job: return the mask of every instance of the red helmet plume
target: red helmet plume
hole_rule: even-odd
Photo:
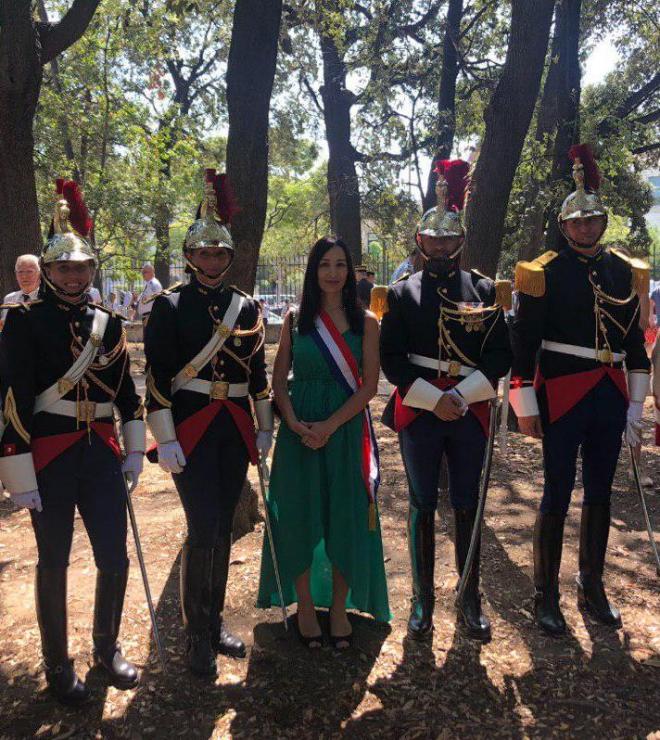
[[[589,144],[584,143],[571,146],[569,153],[569,157],[573,163],[578,157],[583,167],[585,188],[593,192],[598,191],[601,181],[601,175],[590,146]]]
[[[438,160],[434,171],[438,174],[444,177],[447,183],[447,199],[446,206],[448,210],[462,211],[464,207],[465,198],[469,183],[469,163],[460,159],[455,160]]]

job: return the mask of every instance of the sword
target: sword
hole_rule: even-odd
[[[492,464],[497,418],[497,399],[493,399],[490,404],[489,436],[484,456],[484,461],[477,508],[469,547],[462,573],[459,581],[455,603],[457,607],[461,606],[476,553],[478,540],[480,536]]]
[[[166,671],[166,660],[157,625],[155,612],[154,608],[143,555],[142,551],[137,522],[132,501],[131,494],[135,487],[135,484],[129,485],[124,474],[122,474],[126,495],[126,501],[139,564],[151,621],[153,634],[157,649],[162,669]]]
[[[634,478],[642,509],[644,516],[649,539],[656,563],[656,573],[660,578],[660,558],[657,547],[655,542],[653,529],[651,523],[640,479],[638,464],[634,452],[634,447],[628,444],[631,458],[631,464]]]
[[[271,526],[268,507],[266,482],[269,478],[268,470],[265,456],[259,453],[259,460],[257,466],[260,488],[264,509],[264,514],[267,533],[278,593],[280,600],[283,620],[285,631],[288,631],[288,616],[283,594],[279,569]]]
[[[501,454],[506,457],[508,449],[507,446],[508,422],[510,403],[510,391],[511,369],[503,379],[503,392],[501,404],[500,417],[499,444],[499,449]]]

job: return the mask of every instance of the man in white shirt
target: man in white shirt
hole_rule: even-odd
[[[36,299],[40,285],[40,270],[38,258],[32,254],[25,254],[19,256],[16,261],[15,268],[16,279],[19,286],[19,290],[8,293],[4,299],[5,303],[27,302]]]
[[[19,256],[16,261],[15,268],[16,279],[19,286],[19,290],[8,293],[4,298],[4,303],[25,303],[36,299],[39,291],[41,275],[38,258],[32,254],[25,254]],[[3,309],[0,314],[0,331],[2,330],[8,309]]]
[[[143,290],[138,298],[137,309],[137,314],[145,326],[153,305],[152,297],[162,291],[162,284],[156,279],[153,266],[149,263],[145,263],[142,268],[142,274],[145,284]]]

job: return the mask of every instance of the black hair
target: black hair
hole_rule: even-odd
[[[347,246],[341,239],[327,236],[320,239],[315,243],[310,252],[305,273],[301,301],[297,321],[299,332],[303,334],[311,332],[314,328],[315,319],[321,309],[321,291],[318,281],[318,271],[320,263],[327,252],[334,247],[339,247],[343,250],[347,264],[347,278],[342,293],[342,302],[351,331],[362,336],[364,332],[365,310],[358,304],[356,284],[352,259]]]

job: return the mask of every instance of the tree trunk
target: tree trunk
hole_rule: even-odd
[[[40,253],[42,244],[38,212],[33,159],[34,142],[32,124],[42,83],[41,50],[39,39],[34,27],[29,0],[5,0],[0,15],[0,253],[0,287],[3,294],[15,289],[14,265],[17,256],[24,253]]]
[[[232,529],[232,538],[234,542],[246,534],[253,531],[255,525],[263,519],[259,509],[259,497],[257,493],[250,483],[246,480],[243,485],[240,498],[234,514]]]
[[[32,0],[3,0],[0,7],[0,287],[4,293],[14,288],[14,264],[17,256],[24,253],[40,253],[42,247],[33,160],[34,150],[33,123],[42,83],[42,64],[50,61],[81,37],[94,14],[100,0],[75,0],[61,20],[55,24],[36,24],[32,17]]]
[[[248,292],[252,292],[255,283],[257,263],[266,219],[268,183],[268,133],[270,104],[276,66],[277,50],[282,9],[282,0],[236,0],[227,72],[227,99],[229,126],[227,146],[227,173],[240,210],[233,220],[231,228],[236,254],[227,279]]]
[[[346,67],[333,38],[322,34],[320,39],[323,62],[324,83],[320,90],[323,102],[326,137],[329,153],[327,181],[329,195],[331,228],[335,235],[345,242],[355,262],[359,263],[362,259],[361,244],[361,204],[358,179],[355,165],[357,154],[351,142],[351,127],[350,112],[355,100],[353,93],[346,89]]]
[[[579,110],[581,87],[581,73],[579,55],[581,0],[562,0],[558,7],[557,20],[557,32],[561,40],[559,88],[558,93],[558,121],[553,152],[553,162],[550,178],[553,183],[566,180],[570,184],[571,176],[571,166],[568,154],[569,148],[579,138]],[[556,203],[550,211],[546,236],[546,249],[558,250],[565,244],[565,240],[558,227],[557,214],[561,203]]]
[[[504,225],[511,188],[538,94],[548,42],[554,4],[554,0],[513,0],[510,39],[503,72],[485,113],[486,128],[482,146],[473,177],[466,215],[467,241],[463,262],[467,267],[476,267],[488,274],[495,275],[501,251]]]
[[[165,202],[161,202],[157,204],[154,215],[152,220],[156,239],[156,251],[154,259],[154,269],[156,277],[165,289],[170,285],[170,271],[171,255],[170,232],[171,211],[169,205]]]
[[[452,150],[455,132],[455,109],[456,83],[459,71],[457,47],[460,33],[460,28],[463,12],[463,0],[449,0],[443,44],[443,58],[438,100],[437,136],[436,149],[427,182],[427,189],[422,202],[424,212],[436,204],[435,186],[437,180],[437,176],[434,171],[436,161],[450,158]]]

